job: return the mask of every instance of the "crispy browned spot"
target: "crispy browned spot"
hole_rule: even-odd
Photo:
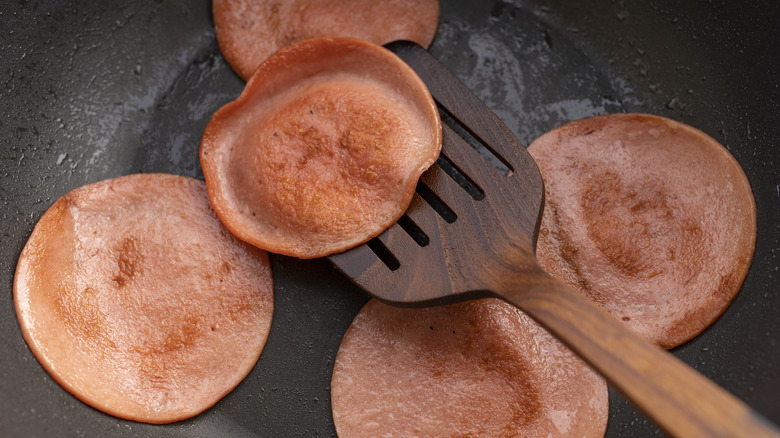
[[[129,281],[130,281],[139,269],[142,263],[142,257],[137,246],[137,240],[132,237],[126,237],[121,242],[118,249],[118,260],[117,262],[119,271],[112,278],[118,287],[122,287]]]
[[[75,291],[69,286],[65,284],[60,284],[55,298],[55,305],[65,327],[74,337],[86,344],[88,348],[116,350],[116,345],[107,333],[111,329],[106,326],[106,316],[100,309],[96,290],[91,287],[87,287],[81,291]]]

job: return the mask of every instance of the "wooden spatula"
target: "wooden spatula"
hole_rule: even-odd
[[[429,88],[445,120],[442,158],[422,176],[411,205],[402,219],[369,243],[329,258],[340,270],[374,297],[391,304],[406,306],[427,306],[484,297],[499,297],[521,309],[545,327],[607,379],[612,385],[670,435],[682,437],[778,437],[780,430],[740,401],[668,353],[637,336],[573,289],[543,272],[535,258],[535,245],[543,206],[544,188],[539,170],[525,148],[504,124],[463,84],[422,48],[413,43],[397,42],[388,46],[415,70]],[[477,151],[483,146],[492,156]]]

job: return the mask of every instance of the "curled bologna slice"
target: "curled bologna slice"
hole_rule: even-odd
[[[210,207],[204,183],[190,178],[163,174],[143,174],[114,178],[75,189],[55,202],[37,224],[20,257],[14,281],[14,301],[23,336],[37,359],[58,383],[82,401],[111,415],[140,422],[165,423],[189,418],[205,410],[231,391],[254,367],[269,333],[273,307],[273,287],[268,255],[235,238],[222,225]]]
[[[426,48],[430,46],[438,27],[439,11],[439,0],[214,0],[212,6],[216,36],[222,53],[233,69],[246,81],[257,67],[270,55],[284,46],[306,39],[321,37],[349,37],[368,41],[380,45],[397,40],[411,40]]]
[[[455,436],[494,437],[516,436],[541,437],[604,437],[608,415],[608,393],[605,381],[549,334],[519,310],[497,299],[481,300],[425,309],[400,309],[372,300],[360,311],[345,335],[336,358],[331,385],[333,418],[339,437],[398,436],[450,437]]]
[[[578,289],[639,334],[665,348],[672,348],[689,340],[701,332],[723,312],[738,292],[747,273],[754,252],[756,232],[756,206],[749,183],[739,164],[723,146],[702,132],[687,125],[657,116],[637,114],[614,114],[583,119],[566,124],[543,135],[528,147],[539,167],[546,186],[546,200],[536,254],[542,267]]]
[[[441,122],[434,102],[427,89],[414,71],[388,50],[373,44],[348,38],[323,38],[303,41],[278,51],[258,68],[239,98],[218,110],[205,129],[200,150],[200,156],[210,199],[221,220],[239,238],[267,251],[302,258],[321,257],[357,246],[382,232],[403,214],[411,200],[419,177],[438,157],[441,147]]]

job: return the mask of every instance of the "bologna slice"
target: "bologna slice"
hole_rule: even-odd
[[[362,437],[453,437],[603,437],[608,417],[608,393],[605,381],[526,315],[496,298],[475,301],[423,309],[400,309],[372,300],[359,313],[345,335],[336,358],[331,385],[333,417],[340,438]]]
[[[431,43],[438,27],[439,0],[214,0],[212,7],[217,40],[224,56],[233,69],[246,81],[254,71],[267,57],[284,46],[310,38],[337,36],[357,38],[380,45],[397,40],[411,40],[427,48]]]
[[[119,177],[78,188],[58,199],[38,222],[19,259],[14,284],[14,297],[18,318],[24,337],[35,356],[57,382],[83,402],[117,417],[151,423],[166,423],[191,417],[213,405],[236,386],[256,364],[269,332],[273,306],[272,278],[267,254],[238,240],[225,229],[211,209],[203,182],[188,178],[160,173]]]
[[[673,348],[696,336],[720,315],[738,292],[747,273],[754,252],[756,229],[756,208],[750,185],[740,166],[724,147],[702,132],[687,125],[657,116],[634,114],[615,114],[589,118],[569,123],[546,133],[528,147],[539,167],[546,186],[546,200],[536,254],[542,267],[578,289],[639,334],[665,348]]]
[[[441,148],[441,123],[434,101],[418,76],[394,54],[380,46],[354,39],[324,38],[304,41],[278,51],[259,67],[239,98],[218,110],[207,126],[201,143],[200,156],[211,202],[222,221],[236,236],[264,250],[301,258],[321,257],[356,246],[379,234],[401,216],[410,203],[419,177],[437,158]]]

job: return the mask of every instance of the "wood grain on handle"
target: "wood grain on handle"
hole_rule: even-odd
[[[780,430],[736,398],[666,351],[646,341],[626,328],[622,324],[572,288],[541,271],[535,280],[521,279],[511,288],[501,292],[501,297],[520,308],[548,329],[607,379],[613,386],[670,435],[681,437],[780,437]]]

